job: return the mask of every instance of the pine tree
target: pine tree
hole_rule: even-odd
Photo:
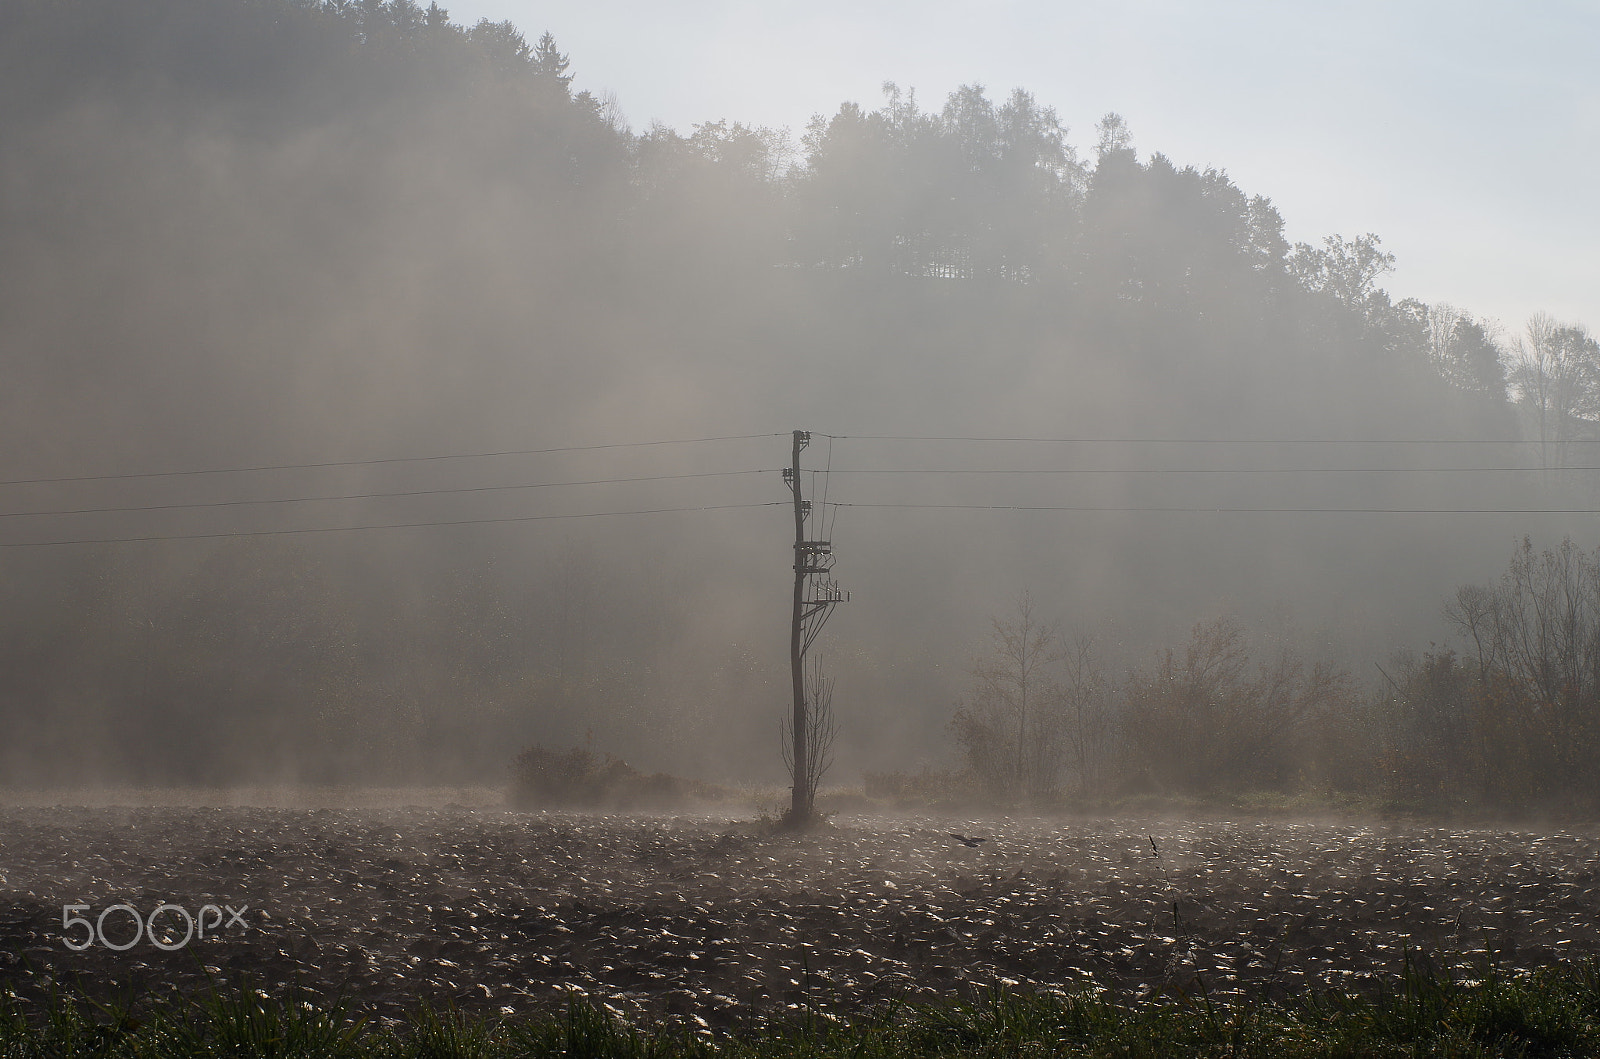
[[[569,57],[558,50],[554,37],[547,30],[542,36],[533,52],[531,65],[536,78],[558,90],[562,98],[570,98],[570,85],[573,75],[566,73],[569,63]]]

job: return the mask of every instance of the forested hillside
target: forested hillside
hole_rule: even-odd
[[[1114,113],[1092,130],[1067,130],[1045,100],[966,85],[929,107],[907,86],[830,108],[793,135],[727,118],[682,130],[628,127],[624,111],[539,27],[465,26],[406,0],[14,0],[0,29],[0,592],[1,781],[490,778],[521,743],[585,741],[656,767],[750,781],[778,775],[775,720],[785,701],[787,533],[781,508],[533,521],[548,515],[780,502],[789,429],[845,435],[808,453],[839,503],[957,504],[961,509],[834,508],[839,574],[855,595],[828,631],[846,727],[839,768],[898,767],[947,754],[946,728],[986,619],[1024,588],[1070,624],[1099,628],[1130,659],[1222,612],[1256,625],[1290,610],[1312,646],[1369,676],[1369,659],[1443,636],[1442,604],[1459,583],[1491,579],[1523,533],[1543,542],[1586,524],[1570,514],[1468,515],[1469,510],[1593,508],[1587,450],[1600,410],[1600,349],[1575,321],[1493,322],[1385,292],[1390,257],[1369,233],[1292,245],[1267,195],[1145,147]],[[1145,439],[1145,443],[991,450],[873,436]],[[529,455],[530,450],[714,437],[734,442]],[[1408,467],[1513,465],[1545,472],[1398,473]],[[1027,514],[974,509],[1032,504],[1108,509]],[[474,523],[361,532],[358,526]]]

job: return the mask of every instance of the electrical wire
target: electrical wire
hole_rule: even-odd
[[[744,435],[553,447],[547,448],[368,459],[256,465],[221,468],[193,469],[60,477],[17,479],[0,481],[0,486],[67,483],[242,473],[288,470],[320,469],[502,457],[708,443],[713,442],[762,439],[784,436],[774,433],[769,434]]]
[[[414,522],[334,527],[315,527],[263,530],[94,538],[0,543],[0,548],[49,547],[74,545],[140,543],[166,541],[354,532],[376,530],[448,527],[532,522],[549,520],[641,515],[786,506],[782,501],[610,511],[502,517],[498,518]]]
[[[1509,440],[1454,438],[1400,438],[1388,439],[1366,438],[1298,438],[1134,437],[1036,437],[889,435],[833,435],[817,433],[821,436],[839,440],[1065,444],[1172,444],[1197,445],[1442,445],[1540,445],[1541,441],[1523,439]],[[1600,439],[1574,439],[1561,442],[1565,445],[1600,444]]]
[[[1402,473],[1480,473],[1574,471],[1600,471],[1600,465],[1567,466],[1558,467],[1514,466],[1461,467],[1329,467],[1203,468],[1147,467],[1133,468],[1044,468],[1022,469],[990,468],[863,468],[841,469],[840,474],[963,474],[1050,475],[1079,474],[1300,474],[1332,473],[1351,474]]]
[[[864,502],[833,502],[835,506],[853,508],[977,510],[1020,511],[1131,513],[1183,513],[1206,514],[1232,513],[1255,514],[1285,513],[1416,514],[1466,515],[1471,514],[1534,515],[1600,515],[1600,509],[1568,508],[1373,508],[1351,507],[1285,507],[1118,505],[1052,505]]]
[[[825,512],[815,500],[807,501],[805,521],[811,528],[807,535],[809,539],[822,539],[822,534],[820,528]],[[811,487],[811,495],[815,498],[818,494],[817,478],[822,472],[818,469],[804,469],[804,473],[810,475]]]
[[[810,470],[813,496],[822,475],[819,503],[814,504],[808,521],[815,537],[829,540],[842,507],[893,509],[1152,513],[1327,514],[1496,514],[1509,515],[1598,514],[1598,510],[1580,508],[1216,507],[1178,505],[1010,504],[831,501],[832,452],[834,440],[871,440],[1061,444],[1267,444],[1278,445],[1365,444],[1538,444],[1474,439],[1363,439],[1071,438],[878,435],[816,435],[829,439],[824,468]],[[698,472],[581,480],[180,503],[69,508],[0,513],[0,519],[189,510],[465,494],[677,480],[769,473],[766,469]],[[843,474],[863,475],[1280,474],[1508,473],[1534,471],[1600,471],[1600,465],[1549,467],[1499,465],[1479,467],[1174,467],[1102,468],[840,468]],[[409,457],[164,471],[4,481],[0,485],[65,483],[397,464],[779,438],[787,434],[771,433]],[[5,543],[1,547],[35,547],[78,544],[96,544],[471,525],[784,505],[783,500],[766,503],[713,505],[479,519],[402,522],[335,527],[141,535]]]
[[[260,505],[293,504],[315,502],[417,497],[435,495],[484,493],[563,487],[678,480],[769,473],[768,469],[721,471],[589,480],[467,487],[330,495],[131,506],[120,506],[10,512],[0,512],[0,519],[27,517],[67,516],[72,515],[208,509]]]

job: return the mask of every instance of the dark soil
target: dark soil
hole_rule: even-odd
[[[541,814],[479,809],[71,808],[0,809],[0,979],[36,999],[54,983],[124,1000],[248,976],[269,992],[297,984],[396,1017],[425,999],[475,1012],[529,1011],[574,990],[629,1013],[676,1014],[717,1027],[806,1004],[843,1011],[903,996],[946,997],[991,984],[1063,985],[1090,979],[1139,996],[1176,985],[1278,996],[1319,988],[1370,988],[1375,974],[1397,974],[1408,946],[1425,965],[1457,958],[1523,968],[1600,952],[1595,834],[1337,824],[844,818],[818,833],[773,833],[729,819]],[[120,902],[146,915],[166,901],[195,914],[202,905],[249,906],[245,919],[168,953],[143,940],[126,951],[68,949],[85,928],[63,929],[63,905],[86,904],[90,920]],[[132,919],[110,912],[105,927],[117,942],[132,937]],[[948,837],[949,831],[988,840],[971,849]]]

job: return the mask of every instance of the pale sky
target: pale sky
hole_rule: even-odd
[[[575,89],[612,90],[636,131],[657,120],[685,132],[695,123],[724,118],[801,132],[812,113],[832,114],[845,99],[876,109],[884,80],[914,89],[924,109],[937,109],[958,84],[980,82],[997,102],[1017,86],[1056,108],[1082,158],[1092,159],[1095,121],[1113,109],[1128,119],[1141,159],[1158,150],[1179,164],[1223,168],[1244,191],[1273,199],[1294,241],[1376,232],[1399,262],[1385,284],[1392,294],[1453,303],[1516,334],[1535,309],[1600,328],[1600,3],[1594,0],[1330,2],[1134,0],[1113,5],[1031,0],[882,0],[787,2],[592,0],[463,0],[448,6],[455,22],[510,19],[531,42],[548,29],[571,58]]]

